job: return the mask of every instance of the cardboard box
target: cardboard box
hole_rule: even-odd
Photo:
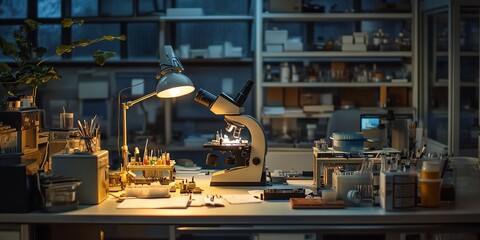
[[[308,92],[305,92],[300,94],[300,106],[311,105],[316,105],[319,103],[318,94],[316,94]]]
[[[267,88],[266,93],[266,106],[283,106],[284,97],[283,94],[283,89],[281,88]]]
[[[287,107],[298,107],[299,105],[299,88],[285,88],[284,91],[284,106]]]

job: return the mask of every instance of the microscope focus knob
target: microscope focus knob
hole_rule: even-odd
[[[256,157],[255,156],[252,160],[252,163],[255,165],[259,165],[261,161],[260,158]]]

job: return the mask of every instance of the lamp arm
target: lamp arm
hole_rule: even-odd
[[[154,96],[156,96],[156,92],[155,92],[148,94],[132,101],[129,101],[122,103],[122,124],[123,144],[121,150],[122,150],[123,166],[123,167],[126,172],[128,162],[128,158],[129,154],[127,143],[127,125],[126,121],[127,119],[127,115],[126,113],[129,108],[138,103]]]

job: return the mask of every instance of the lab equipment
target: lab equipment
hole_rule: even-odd
[[[109,152],[106,150],[101,150],[91,154],[74,154],[76,153],[69,154],[59,153],[52,155],[52,174],[73,177],[83,182],[77,189],[77,196],[80,204],[99,204],[107,198],[109,189]]]
[[[77,187],[83,183],[79,180],[71,177],[57,176],[50,176],[46,175],[40,177],[41,200],[41,204],[40,208],[44,211],[49,212],[59,212],[73,210],[78,208],[79,202],[77,198],[76,191]]]
[[[43,110],[37,109],[32,109],[28,110],[8,111],[0,111],[0,121],[14,129],[16,129],[17,137],[17,152],[25,154],[36,152],[38,150],[39,140],[39,133],[43,124]]]
[[[381,207],[385,210],[404,210],[413,209],[417,207],[418,181],[418,176],[416,172],[380,172],[380,203]]]
[[[265,189],[262,194],[261,192],[260,198],[263,200],[287,200],[291,198],[304,198],[306,194],[305,189],[301,188],[291,188],[289,189]]]
[[[238,166],[215,172],[212,176],[210,186],[221,186],[242,185],[247,186],[262,185],[266,185],[266,175],[265,162],[267,150],[267,145],[265,133],[261,124],[254,118],[248,115],[243,115],[243,105],[253,85],[253,81],[249,80],[244,85],[242,89],[234,99],[224,93],[220,93],[217,97],[204,89],[200,89],[195,98],[196,102],[208,108],[216,115],[224,115],[224,119],[227,125],[226,130],[233,133],[234,140],[224,139],[222,135],[219,138],[206,143],[203,147],[226,152],[232,152],[234,163]],[[246,140],[240,138],[241,130],[244,128],[248,129],[251,137],[251,143]]]

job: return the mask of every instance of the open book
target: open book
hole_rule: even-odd
[[[214,207],[224,207],[225,205],[222,197],[212,196],[205,196],[204,198],[205,206]]]

